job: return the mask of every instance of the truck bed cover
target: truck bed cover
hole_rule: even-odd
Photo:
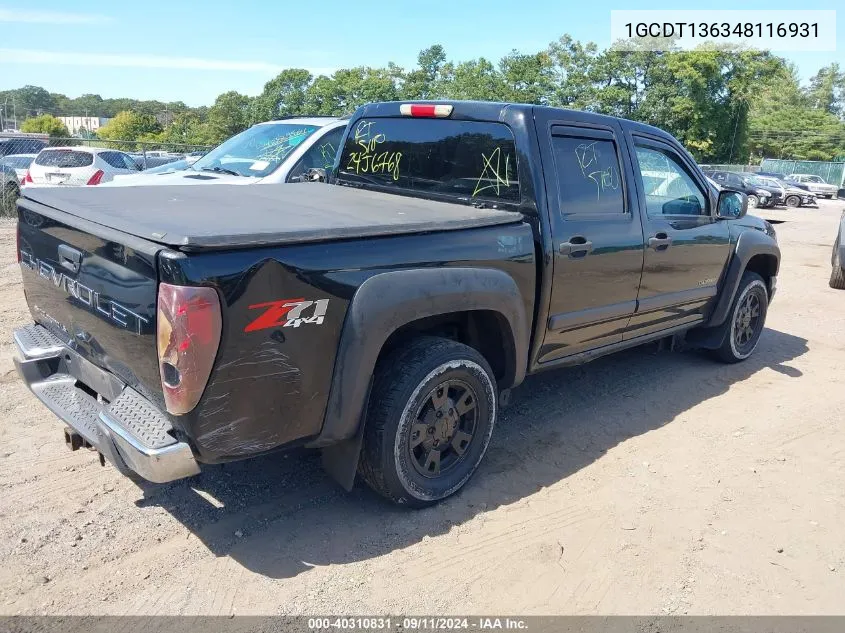
[[[39,203],[32,210],[50,216],[53,209],[147,240],[186,250],[219,249],[332,240],[449,230],[513,223],[523,220],[521,213],[401,196],[320,183],[301,183],[255,186],[221,185],[196,186],[78,187],[23,188],[21,203],[28,207],[27,200]]]

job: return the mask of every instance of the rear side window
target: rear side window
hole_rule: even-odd
[[[127,169],[126,164],[124,161],[123,154],[116,152],[100,152],[99,155],[101,159],[111,166],[118,169]]]
[[[34,161],[36,165],[48,167],[69,168],[84,167],[92,165],[93,161],[93,157],[92,153],[69,150],[44,150],[38,155]]]
[[[564,136],[553,136],[553,145],[561,206],[560,212],[564,215],[577,214],[621,214],[625,212],[625,207],[619,162],[615,141],[608,139],[598,139]]]
[[[512,133],[506,125],[499,123],[430,119],[373,118],[360,120],[351,128],[340,158],[337,176],[338,180],[437,195],[446,195],[464,199],[479,199],[515,203],[519,201],[519,188],[514,140]]]

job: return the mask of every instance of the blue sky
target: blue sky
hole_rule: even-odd
[[[216,95],[231,89],[254,96],[283,67],[306,67],[316,73],[329,73],[338,68],[359,65],[383,66],[390,60],[406,68],[414,65],[418,51],[437,42],[444,46],[450,59],[459,61],[480,56],[496,61],[515,47],[522,52],[535,52],[565,33],[606,47],[610,42],[610,9],[682,8],[672,2],[644,2],[634,6],[602,0],[567,5],[559,0],[537,0],[523,4],[505,0],[433,2],[426,3],[325,1],[318,3],[241,0],[173,1],[145,0],[141,2],[73,3],[49,0],[0,2],[0,90],[32,84],[73,97],[90,92],[104,96],[183,101],[192,106],[212,103]],[[782,54],[797,64],[804,81],[821,66],[836,60],[845,65],[845,9],[837,14],[837,51]],[[709,9],[838,9],[839,1],[801,2],[778,0],[736,2],[710,4]]]

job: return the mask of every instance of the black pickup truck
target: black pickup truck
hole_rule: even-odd
[[[24,288],[34,323],[16,331],[19,372],[36,396],[67,424],[65,438],[72,448],[91,447],[125,474],[160,483],[196,474],[203,465],[241,459],[296,445],[321,449],[324,467],[348,489],[359,473],[373,489],[396,502],[420,507],[448,497],[468,482],[488,447],[502,400],[528,373],[575,364],[656,339],[678,336],[728,362],[744,361],[755,350],[775,288],[780,254],[772,226],[749,215],[744,194],[710,187],[693,159],[671,135],[646,125],[594,114],[526,105],[443,102],[414,104],[384,103],[361,107],[350,121],[329,182],[258,186],[190,186],[26,189],[19,202],[18,247]]]

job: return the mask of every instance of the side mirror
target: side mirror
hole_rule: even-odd
[[[728,189],[724,189],[719,192],[717,207],[716,217],[720,219],[738,219],[746,216],[748,205],[747,195],[738,191]]]

